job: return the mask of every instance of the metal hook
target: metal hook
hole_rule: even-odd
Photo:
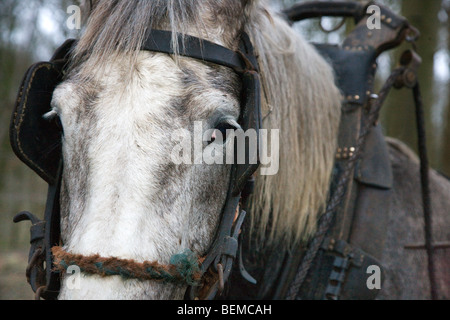
[[[30,260],[27,266],[26,271],[26,275],[28,282],[30,282],[31,274],[32,269],[36,267],[40,257],[41,257],[42,253],[43,253],[42,248],[37,248]]]
[[[346,21],[346,17],[343,17],[340,23],[333,28],[331,29],[327,29],[323,26],[322,22],[323,20],[323,16],[320,20],[319,26],[322,31],[326,33],[331,33],[336,31],[340,29],[344,25]]]
[[[39,222],[41,222],[42,221],[33,214],[27,211],[22,211],[24,212],[21,212],[14,217],[13,222],[16,223],[29,220],[33,225]]]
[[[420,36],[421,35],[419,30],[413,26],[411,25],[409,25],[407,30],[406,33],[406,41],[414,44],[419,38]]]
[[[35,300],[41,300],[42,293],[44,293],[47,287],[46,286],[43,286],[39,287],[36,291],[35,296]]]
[[[219,293],[223,292],[224,288],[224,273],[223,266],[220,262],[218,265],[217,263],[217,268],[219,279],[218,287],[218,291]]]

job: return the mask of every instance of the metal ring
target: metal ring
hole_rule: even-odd
[[[43,252],[41,248],[37,248],[34,253],[29,262],[26,269],[26,276],[28,281],[30,281],[32,268],[36,267],[36,263]]]
[[[346,17],[343,17],[341,21],[338,25],[331,29],[326,29],[323,25],[322,23],[323,17],[321,17],[319,24],[320,29],[324,32],[326,33],[330,33],[334,32],[338,30],[344,25],[346,21]]]
[[[409,42],[413,43],[417,41],[421,35],[419,30],[416,28],[410,25],[409,25],[407,30],[406,31],[406,41]]]
[[[35,300],[40,300],[41,298],[42,293],[45,292],[47,287],[46,286],[43,286],[39,287],[36,291],[35,296]]]

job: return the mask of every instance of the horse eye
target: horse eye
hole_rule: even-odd
[[[219,124],[214,128],[211,138],[210,143],[212,143],[216,140],[218,135],[220,134],[222,138],[222,142],[225,142],[227,139],[227,130],[236,130],[236,127],[228,123],[224,122]]]

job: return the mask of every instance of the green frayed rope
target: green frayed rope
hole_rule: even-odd
[[[154,262],[144,262],[140,263],[133,260],[128,260],[116,258],[103,258],[98,255],[86,256],[71,254],[66,252],[60,247],[54,247],[52,250],[54,257],[54,265],[56,270],[65,271],[71,266],[78,266],[81,272],[89,274],[96,274],[104,277],[111,276],[120,276],[126,280],[132,279],[160,281],[164,283],[181,284],[186,284],[192,286],[198,285],[201,278],[200,266],[198,256],[188,249],[181,253],[173,255],[170,259],[169,265],[164,265]]]
[[[199,279],[195,280],[200,274],[200,268],[198,258],[191,250],[187,249],[182,253],[176,254],[172,256],[170,260],[170,264],[175,266],[178,274],[183,279],[186,284],[193,286],[198,284]]]

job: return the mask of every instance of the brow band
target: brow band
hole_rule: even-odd
[[[248,69],[248,63],[242,54],[206,40],[187,35],[177,34],[179,51],[178,54],[182,56],[193,58],[204,61],[224,66],[231,68],[237,72],[242,73]],[[175,54],[172,44],[172,32],[160,30],[152,30],[141,48],[142,50],[160,52],[170,54]],[[256,70],[254,63],[251,63],[252,67]]]

